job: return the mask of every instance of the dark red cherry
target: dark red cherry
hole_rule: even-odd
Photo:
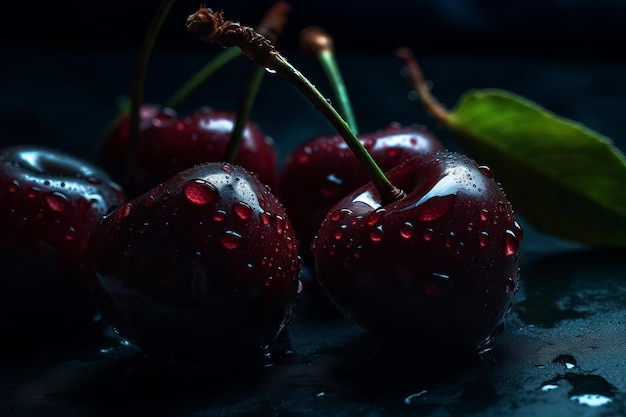
[[[238,166],[224,163],[205,163],[183,171],[146,193],[131,200],[105,217],[97,224],[89,242],[89,255],[96,277],[96,290],[104,312],[120,335],[132,341],[150,355],[186,362],[203,362],[240,360],[235,352],[253,352],[272,343],[288,324],[297,296],[301,263],[295,236],[284,209],[276,196],[250,172]]]
[[[128,156],[129,134],[129,112],[121,114],[112,124],[109,131],[101,145],[98,156],[98,164],[109,173],[112,178],[117,182],[124,185],[128,180]],[[161,106],[154,104],[147,103],[140,106],[139,113],[139,131],[141,132],[150,126],[155,118],[164,110]]]
[[[375,187],[370,183],[354,191],[337,203],[324,219],[315,243],[315,256],[318,279],[325,293],[347,318],[376,334],[407,344],[416,350],[435,355],[458,351],[474,351],[488,348],[492,340],[503,328],[505,316],[511,307],[519,281],[519,247],[522,233],[510,204],[488,169],[461,155],[444,151],[410,159],[385,174],[392,183],[405,191],[407,196],[384,206]]]
[[[86,275],[81,267],[87,240],[92,228],[100,218],[125,201],[122,189],[101,169],[86,161],[62,151],[36,145],[22,145],[4,148],[0,153],[0,260],[2,288],[0,295],[0,319],[3,328],[15,326],[27,333],[34,334],[33,326],[48,327],[55,332],[72,323],[91,321],[95,312],[95,304],[89,295]]]
[[[319,229],[321,223],[331,207],[347,194],[368,182],[369,178],[361,162],[359,162],[342,137],[338,135],[328,135],[314,138],[301,144],[288,156],[280,176],[280,197],[288,212],[302,246],[303,257],[306,263],[312,266],[313,258],[310,245]],[[392,123],[384,129],[375,132],[359,135],[359,139],[382,170],[388,170],[409,158],[444,149],[443,145],[427,128],[420,126],[402,126],[396,123]]]
[[[149,105],[143,105],[140,112],[140,130],[137,148],[137,168],[132,186],[127,187],[132,191],[132,196],[139,195],[179,172],[200,163],[223,161],[235,122],[236,114],[232,112],[214,110],[210,108],[201,108],[189,116],[179,116],[177,112],[170,108],[161,108]],[[253,172],[264,183],[273,188],[277,187],[278,177],[277,152],[272,138],[265,135],[255,122],[249,120],[243,132],[242,140],[235,163]],[[107,139],[99,160],[103,167],[111,169],[120,180],[127,180],[126,163],[128,140],[128,116],[119,121],[116,127]]]

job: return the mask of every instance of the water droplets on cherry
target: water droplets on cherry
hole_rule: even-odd
[[[512,230],[506,230],[505,235],[505,254],[508,256],[515,254],[518,251],[520,242],[519,238],[515,234]]]
[[[236,214],[239,218],[243,220],[247,220],[251,215],[252,214],[252,210],[249,205],[246,204],[242,202],[235,202],[233,206],[233,209]]]
[[[421,289],[424,294],[433,297],[440,296],[444,294],[449,291],[452,285],[451,277],[447,274],[438,272],[433,272],[431,275],[422,280],[421,285]]]
[[[411,222],[404,222],[400,227],[399,232],[401,237],[408,239],[412,237],[414,232],[414,228]]]
[[[56,212],[61,212],[65,210],[69,203],[68,198],[63,194],[54,190],[53,192],[49,192],[44,194],[44,199],[46,203],[50,209]]]
[[[194,179],[186,182],[182,186],[184,194],[187,200],[196,205],[205,205],[217,202],[219,198],[219,194],[213,185],[206,181],[201,179]]]
[[[242,240],[242,236],[236,232],[231,230],[227,230],[220,238],[220,241],[224,248],[231,250],[235,249],[240,246]]]

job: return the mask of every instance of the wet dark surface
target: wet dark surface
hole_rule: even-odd
[[[272,366],[197,372],[167,368],[145,358],[136,348],[118,338],[104,322],[77,333],[55,332],[41,339],[32,334],[3,334],[0,367],[0,416],[270,416],[529,416],[533,415],[626,416],[626,263],[623,250],[595,250],[538,233],[520,218],[526,234],[521,247],[522,270],[520,290],[505,329],[490,352],[475,358],[446,358],[438,363],[384,343],[328,311],[313,308],[304,294],[288,333],[291,349],[278,350]],[[2,145],[23,142],[47,143],[88,156],[90,145],[115,114],[114,99],[127,91],[134,59],[133,54],[75,52],[5,47],[0,88],[0,132]],[[430,54],[420,59],[439,99],[451,108],[461,93],[471,88],[496,87],[515,91],[564,116],[577,120],[614,139],[621,150],[626,150],[623,110],[626,104],[626,64],[606,61],[543,60]],[[391,122],[428,124],[453,150],[457,145],[416,103],[407,99],[408,89],[392,51],[387,54],[346,54],[340,60],[362,132],[377,129]],[[303,139],[333,130],[297,92],[277,76],[268,76],[252,116],[278,142],[283,157]],[[185,77],[201,65],[211,54],[170,52],[155,55],[146,87],[147,101],[163,101]],[[180,110],[183,114],[205,104],[222,108],[235,108],[249,66],[243,60],[221,73]],[[291,60],[325,90],[326,86],[317,64],[296,54]]]

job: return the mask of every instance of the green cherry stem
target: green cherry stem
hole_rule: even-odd
[[[131,185],[136,165],[136,157],[139,132],[140,114],[140,108],[143,101],[145,74],[146,75],[150,56],[158,34],[169,11],[175,0],[161,0],[145,33],[143,41],[139,52],[135,69],[132,81],[131,98],[131,102],[129,114],[129,137],[127,159]]]
[[[345,119],[353,133],[358,135],[358,127],[349,96],[337,61],[335,56],[334,43],[333,39],[322,27],[311,26],[304,29],[301,33],[300,41],[303,50],[316,58],[324,70],[333,90],[340,113]]]
[[[237,157],[238,153],[243,137],[243,133],[251,112],[258,92],[266,71],[264,67],[255,65],[253,69],[249,74],[246,85],[244,95],[236,114],[235,123],[228,144],[225,157],[226,162],[234,163]]]
[[[451,121],[449,111],[432,95],[429,84],[426,80],[420,67],[414,55],[410,49],[402,47],[396,49],[396,55],[402,62],[407,72],[412,88],[416,93],[418,98],[427,111],[440,123],[444,126],[449,126]]]
[[[362,163],[379,194],[383,204],[388,204],[398,200],[406,194],[390,182],[342,117],[312,83],[277,51],[271,42],[252,28],[244,26],[237,22],[223,20],[222,12],[215,12],[201,5],[198,11],[189,16],[186,23],[187,29],[198,39],[208,43],[214,43],[223,47],[239,47],[248,58],[260,65],[279,74],[300,90],[327,119],[344,139],[358,160]]]
[[[165,103],[166,107],[177,108],[209,78],[219,70],[238,57],[242,55],[240,50],[236,48],[229,48],[217,55],[207,63],[174,92],[170,98]]]
[[[237,157],[242,140],[245,127],[248,121],[262,82],[266,73],[266,69],[262,66],[253,63],[253,67],[249,74],[237,112],[235,122],[224,158],[226,162],[234,163]],[[272,42],[275,43],[282,32],[286,21],[286,16],[290,9],[290,5],[285,2],[277,2],[268,12],[256,30]],[[233,47],[226,50],[234,50],[241,54],[242,52],[240,48]]]

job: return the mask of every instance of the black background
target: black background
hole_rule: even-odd
[[[580,0],[576,1],[554,0],[505,1],[491,0],[420,0],[412,1],[388,0],[383,2],[329,1],[294,1],[290,21],[280,47],[286,51],[297,48],[297,33],[304,27],[312,24],[324,26],[339,37],[338,43],[343,50],[385,51],[400,45],[413,47],[419,53],[447,53],[511,55],[573,59],[596,59],[620,61],[625,59],[620,43],[625,34],[626,6],[620,0]],[[70,47],[88,51],[104,49],[133,50],[137,45],[157,3],[123,1],[89,2],[64,0],[56,2],[29,1],[21,2],[4,2],[3,9],[2,37],[21,44]],[[170,17],[164,25],[159,47],[177,50],[194,47],[183,25],[185,17],[197,9],[201,1],[180,0],[173,5]],[[206,3],[208,7],[224,10],[227,18],[254,26],[272,1],[217,0]]]

